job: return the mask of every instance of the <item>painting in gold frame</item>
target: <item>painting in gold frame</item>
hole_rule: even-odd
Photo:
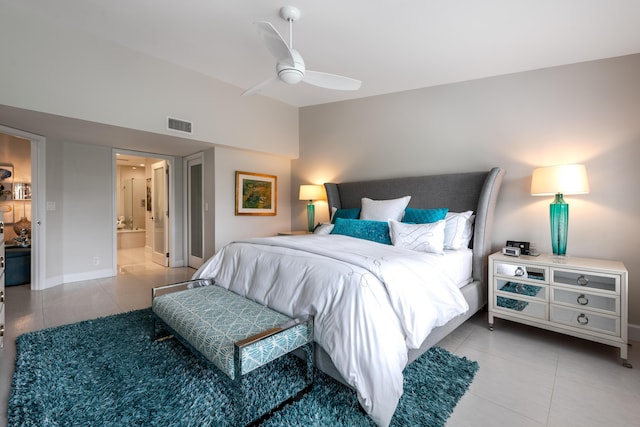
[[[248,172],[236,171],[236,191],[235,214],[240,215],[275,216],[277,213],[277,177],[272,175]]]

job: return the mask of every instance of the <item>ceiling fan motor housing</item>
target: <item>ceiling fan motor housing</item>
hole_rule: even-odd
[[[277,74],[280,80],[288,84],[297,84],[305,77],[305,64],[300,54],[295,49],[290,49],[291,55],[294,61],[293,65],[287,61],[281,61],[277,63],[276,68]]]

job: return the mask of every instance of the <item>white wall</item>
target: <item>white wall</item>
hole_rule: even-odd
[[[585,163],[590,178],[591,192],[587,195],[565,197],[570,205],[568,255],[622,259],[630,273],[630,322],[640,325],[640,223],[640,196],[636,188],[640,180],[640,76],[640,54],[623,57],[509,75],[351,101],[302,108],[300,112],[300,159],[293,161],[291,186],[296,189],[299,184],[482,170],[498,165],[508,170],[498,201],[493,240],[496,251],[509,239],[532,241],[544,252],[550,252],[548,209],[551,197],[532,197],[529,193],[531,171],[534,167],[565,163]],[[293,228],[304,228],[304,202],[294,202]],[[326,209],[318,209],[326,220]]]
[[[51,165],[61,173],[62,193],[58,195],[47,188],[47,199],[56,203],[56,212],[62,214],[61,228],[62,232],[61,239],[57,242],[47,239],[48,245],[59,245],[62,253],[63,275],[64,283],[98,277],[110,276],[115,261],[112,254],[115,218],[112,206],[115,189],[113,185],[112,170],[112,153],[111,148],[66,142],[62,146],[63,153],[61,165]],[[47,255],[52,251],[47,250]]]
[[[275,235],[279,232],[290,230],[291,222],[290,184],[291,168],[291,161],[287,158],[219,147],[215,151],[215,247],[216,251],[229,242],[239,239],[253,237]],[[277,216],[235,216],[235,171],[253,172],[277,176]]]
[[[45,165],[46,169],[45,190],[47,197],[47,203],[52,202],[56,203],[55,210],[47,210],[44,218],[46,234],[45,238],[46,244],[46,262],[45,271],[46,283],[39,283],[38,285],[41,289],[47,287],[63,283],[64,281],[64,241],[66,233],[63,227],[64,205],[61,204],[64,190],[63,180],[64,176],[63,166],[65,151],[64,142],[53,140],[46,140],[46,154]]]
[[[166,118],[170,116],[194,122],[194,132],[191,138],[201,141],[272,153],[293,158],[298,156],[297,108],[259,96],[241,97],[242,89],[221,82],[203,75],[76,31],[72,28],[58,26],[55,21],[24,13],[19,6],[4,1],[0,15],[0,40],[12,42],[0,43],[0,57],[4,65],[0,82],[0,104],[160,134],[176,135],[166,129]],[[264,141],[265,135],[272,136],[267,146]]]

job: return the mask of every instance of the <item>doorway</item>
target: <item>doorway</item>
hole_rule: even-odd
[[[206,209],[204,201],[204,156],[202,152],[185,158],[186,180],[187,187],[185,204],[187,209],[187,227],[186,231],[187,241],[187,258],[188,266],[197,269],[204,263],[204,212]]]
[[[32,227],[31,222],[33,218],[31,207],[31,140],[0,132],[0,186],[0,210],[4,213],[5,255],[2,261],[5,266],[5,286],[31,285],[31,273],[32,269],[31,256]]]
[[[45,287],[44,250],[44,226],[39,219],[43,217],[41,210],[44,198],[44,186],[41,181],[44,174],[44,137],[0,125],[0,152],[2,152],[2,162],[5,166],[2,175],[3,187],[1,208],[5,215],[6,245],[12,246],[16,253],[11,253],[11,258],[6,254],[5,268],[15,270],[11,274],[14,285],[24,284],[35,290]],[[18,232],[14,224],[21,225]],[[10,278],[6,270],[5,280]]]
[[[168,267],[168,248],[169,223],[166,217],[167,208],[160,213],[158,206],[167,206],[168,200],[167,171],[166,160],[137,153],[115,152],[116,170],[116,189],[115,193],[116,207],[116,253],[117,275],[126,274],[136,270]],[[159,175],[156,171],[158,165],[163,166]],[[157,236],[161,236],[161,242],[156,242]]]
[[[166,161],[162,160],[153,163],[151,169],[151,193],[152,197],[151,206],[152,234],[151,240],[152,254],[152,261],[157,264],[167,267],[169,265],[168,240],[167,226],[169,213],[168,204],[168,171]]]

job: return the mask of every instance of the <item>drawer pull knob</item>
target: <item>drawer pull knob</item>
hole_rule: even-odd
[[[525,275],[525,270],[521,267],[517,267],[514,273],[515,276],[520,277]]]
[[[577,299],[578,304],[585,306],[588,305],[589,301],[587,297],[583,294],[582,294],[578,296]]]
[[[0,337],[3,337],[4,335],[4,331],[5,329],[3,324],[1,325],[0,326]]]
[[[577,322],[581,325],[587,325],[589,321],[588,317],[583,313],[581,313],[581,314],[577,316]]]
[[[581,286],[585,286],[589,283],[589,279],[583,275],[580,275],[577,279],[577,284]]]
[[[0,268],[4,268],[5,266],[5,261],[4,256],[0,256]]]
[[[0,291],[0,303],[3,303],[4,301],[4,291]]]

